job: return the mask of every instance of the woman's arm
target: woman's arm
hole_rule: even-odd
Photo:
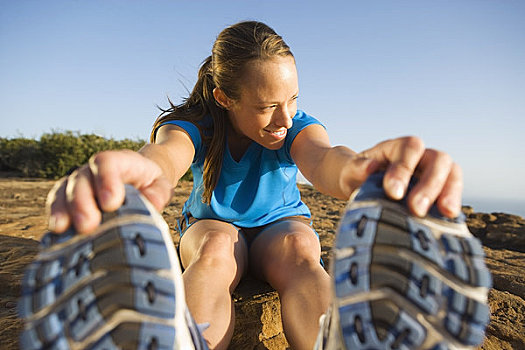
[[[192,162],[195,152],[192,140],[186,131],[179,126],[167,124],[159,128],[156,137],[156,142],[153,144],[147,144],[138,152],[142,155],[156,162],[162,170],[163,173],[174,188],[180,179],[186,172],[189,168]]]
[[[424,216],[435,201],[441,213],[449,217],[457,216],[461,208],[462,176],[461,168],[453,162],[448,154],[431,149],[426,149],[422,141],[415,137],[404,137],[385,141],[365,151],[357,153],[343,146],[330,146],[327,134],[323,127],[316,125],[310,125],[300,132],[292,144],[291,153],[294,160],[305,177],[321,192],[343,199],[348,199],[353,191],[372,173],[381,169],[386,170],[383,185],[387,194],[394,199],[400,199],[404,196],[411,177],[417,172],[419,182],[408,195],[407,200],[410,209],[415,215]]]
[[[144,196],[149,199],[156,208],[160,210],[166,205],[171,198],[173,188],[191,165],[194,154],[194,148],[190,137],[180,127],[168,125],[160,128],[157,137],[157,143],[144,146],[138,153],[128,150],[100,152],[92,157],[89,162],[70,175],[58,181],[48,195],[46,203],[46,209],[49,216],[49,230],[59,233],[64,232],[72,223],[79,233],[91,233],[99,224],[101,217],[101,210],[108,211],[116,210],[122,203],[124,199],[124,184],[130,184],[139,189]]]

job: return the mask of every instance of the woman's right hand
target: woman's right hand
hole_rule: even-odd
[[[46,211],[49,216],[49,230],[58,233],[64,233],[72,224],[77,232],[86,234],[94,231],[101,221],[101,211],[110,212],[119,208],[124,201],[125,191],[124,184],[130,184],[137,188],[159,211],[168,203],[172,194],[172,186],[164,175],[158,164],[138,153],[128,150],[104,151],[93,156],[87,164],[78,169],[70,175],[59,180],[52,189],[48,195],[46,203]]]

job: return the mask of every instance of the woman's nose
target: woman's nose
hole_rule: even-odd
[[[292,121],[293,115],[290,113],[292,112],[289,108],[285,106],[286,107],[281,107],[276,109],[275,122],[275,124],[279,126],[284,127],[287,129],[291,128],[293,122]]]

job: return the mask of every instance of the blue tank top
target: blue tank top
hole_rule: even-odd
[[[299,215],[311,217],[310,211],[300,198],[300,193],[296,183],[296,176],[299,171],[290,154],[290,149],[293,141],[299,132],[309,125],[314,124],[322,124],[316,119],[299,110],[293,118],[293,125],[288,131],[283,147],[277,150],[270,150],[253,141],[239,162],[235,161],[229,152],[229,148],[225,146],[221,173],[216,187],[213,192],[210,205],[202,203],[203,183],[203,166],[206,149],[197,126],[191,122],[175,120],[161,124],[172,124],[182,127],[190,136],[195,148],[195,154],[191,168],[193,175],[193,189],[183,208],[183,214],[189,214],[198,219],[214,219],[229,222],[239,227],[255,227],[265,225],[283,217]],[[211,123],[211,117],[203,119],[202,126]]]

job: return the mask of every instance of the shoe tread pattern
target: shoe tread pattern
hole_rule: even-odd
[[[449,220],[431,213],[433,224],[429,223],[428,218],[421,220],[408,215],[404,201],[396,202],[386,199],[382,187],[382,174],[372,176],[353,203],[366,202],[367,204],[350,205],[341,221],[335,245],[333,272],[336,297],[339,302],[339,314],[344,341],[347,349],[407,349],[424,348],[447,349],[450,342],[458,346],[474,346],[482,342],[485,328],[489,320],[489,310],[484,300],[491,285],[490,274],[484,262],[484,252],[477,238],[460,236],[454,233],[454,226],[465,225],[463,218]],[[442,335],[441,339],[435,337],[436,332]],[[439,226],[441,232],[435,232]],[[464,291],[472,291],[473,295]]]
[[[142,348],[147,349],[173,349],[175,344],[175,328],[168,322],[174,317],[176,296],[173,280],[160,274],[161,270],[170,269],[167,247],[160,230],[150,218],[151,214],[137,190],[130,186],[126,186],[126,199],[122,207],[113,213],[104,213],[102,223],[108,228],[102,232],[79,239],[72,229],[62,235],[47,233],[42,240],[42,251],[26,271],[23,281],[19,312],[25,323],[20,345],[24,349],[68,349],[83,342],[94,332],[107,325],[108,320],[114,320],[116,325],[110,326],[98,338],[89,340],[88,349]],[[125,218],[130,215],[144,216],[144,220],[132,221],[122,224],[112,224],[114,220]],[[131,311],[135,316],[125,322],[126,317],[116,316],[121,310]]]

